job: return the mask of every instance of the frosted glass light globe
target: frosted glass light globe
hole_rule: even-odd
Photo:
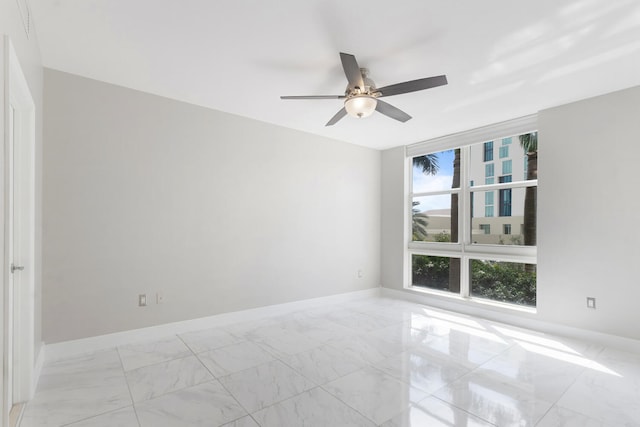
[[[347,112],[350,115],[357,118],[364,118],[370,116],[374,112],[377,105],[377,101],[375,97],[367,95],[357,95],[346,100],[344,105]]]

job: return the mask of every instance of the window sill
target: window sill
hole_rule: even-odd
[[[514,312],[532,315],[537,314],[537,308],[524,306],[502,302],[494,301],[486,299],[471,297],[464,297],[444,291],[433,290],[415,286],[409,286],[404,288],[405,290],[425,295],[448,300],[456,303],[473,307],[491,308],[492,309],[508,313],[514,313]]]

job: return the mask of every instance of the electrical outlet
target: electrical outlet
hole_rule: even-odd
[[[139,306],[142,307],[147,306],[147,303],[146,294],[139,294]]]
[[[591,309],[596,309],[596,299],[593,297],[587,297],[587,307]]]
[[[159,292],[157,292],[156,295],[156,303],[159,304],[163,304],[164,302],[164,297],[163,293]]]
[[[358,278],[362,278],[363,276],[363,270],[361,269],[359,269],[357,273]]]

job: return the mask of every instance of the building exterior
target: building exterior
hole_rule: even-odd
[[[523,245],[524,210],[525,188],[499,189],[472,193],[471,241],[475,243],[486,244]],[[515,136],[477,144],[470,146],[469,178],[471,187],[483,185],[525,181],[527,174],[527,157],[519,142],[519,138]],[[443,241],[451,232],[451,220],[450,199],[445,199],[439,208],[423,210],[419,208],[420,202],[415,206],[414,213],[422,216],[428,224],[426,228],[427,235],[415,240],[434,241]],[[413,200],[417,202],[421,201],[420,197]]]
[[[523,244],[523,228],[525,188],[514,188],[479,192],[472,195],[472,241],[479,243],[492,244]],[[470,146],[471,157],[469,174],[472,186],[494,184],[526,180],[527,170],[527,156],[520,144],[519,139],[515,136]]]

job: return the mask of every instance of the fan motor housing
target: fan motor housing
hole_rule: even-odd
[[[361,73],[364,85],[364,88],[351,88],[348,84],[345,90],[345,95],[349,97],[364,94],[375,96],[375,92],[376,88],[375,83],[369,76],[369,68],[360,68]]]

